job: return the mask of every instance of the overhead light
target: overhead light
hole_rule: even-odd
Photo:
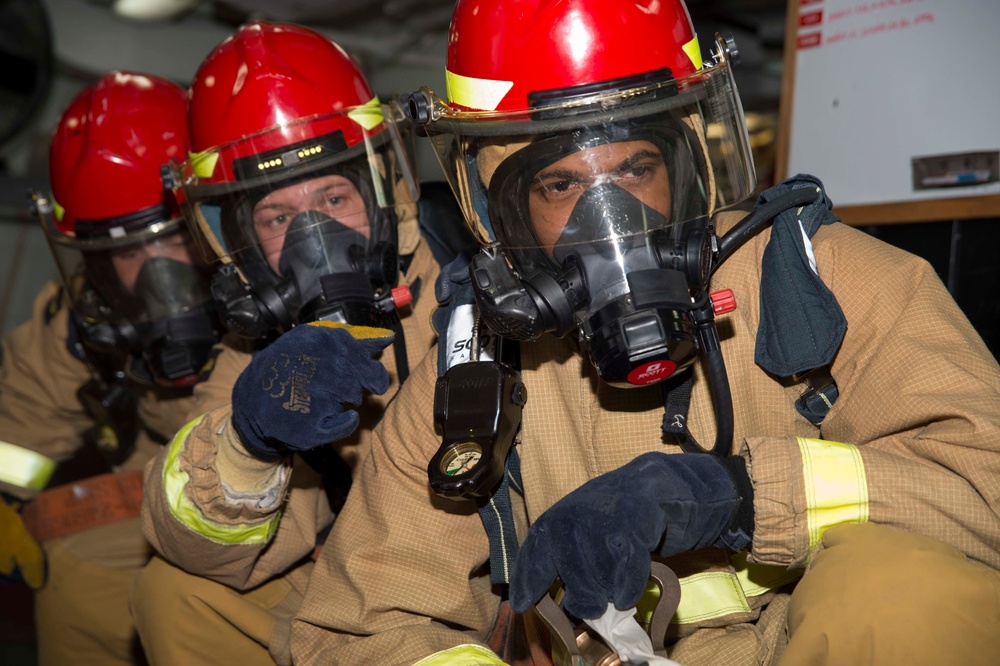
[[[115,0],[112,9],[117,14],[130,19],[141,21],[161,21],[175,18],[195,7],[201,0]]]

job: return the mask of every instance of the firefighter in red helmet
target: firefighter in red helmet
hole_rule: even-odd
[[[143,513],[145,533],[159,553],[140,577],[133,594],[133,609],[146,652],[154,663],[215,663],[218,658],[243,663],[290,663],[287,626],[302,597],[313,562],[309,557],[321,542],[350,483],[350,471],[369,450],[373,425],[408,373],[432,345],[432,286],[440,269],[417,225],[417,191],[398,108],[380,102],[354,61],[339,46],[314,31],[292,24],[254,22],[243,25],[205,58],[192,83],[188,113],[194,153],[174,168],[175,189],[199,227],[199,237],[218,264],[211,288],[223,320],[235,332],[261,341],[254,354],[224,350],[209,381],[197,387],[192,419],[150,469]]]
[[[682,0],[458,0],[450,27],[445,100],[424,89],[409,98],[409,112],[433,146],[482,250],[469,264],[469,282],[480,336],[492,330],[518,345],[518,363],[488,359],[447,368],[421,367],[390,407],[318,564],[292,630],[292,653],[299,663],[464,664],[555,663],[744,663],[988,663],[1000,657],[995,621],[1000,611],[1000,524],[997,502],[1000,369],[927,263],[839,223],[818,179],[804,173],[764,191],[750,213],[733,208],[755,190],[753,170],[739,98],[731,74],[733,45],[720,36],[703,51]],[[482,429],[455,430],[483,413],[462,396],[477,389],[475,365],[507,378],[497,403],[509,437],[481,438]],[[892,304],[876,294],[908,294]]]
[[[63,279],[61,284],[50,284],[37,296],[33,317],[4,340],[0,373],[0,491],[24,503],[20,516],[3,504],[4,523],[19,525],[0,549],[21,547],[34,555],[20,560],[21,576],[36,589],[35,606],[39,663],[134,663],[137,643],[128,608],[128,592],[135,574],[152,554],[139,526],[143,467],[180,426],[192,403],[192,385],[198,381],[223,328],[214,314],[207,264],[201,261],[173,195],[162,186],[160,166],[187,153],[186,92],[172,82],[147,74],[115,70],[83,89],[65,109],[53,133],[50,154],[51,192],[33,192],[33,200]],[[98,449],[110,473],[84,478],[80,468],[100,471],[101,466],[77,462],[90,445]]]
[[[127,371],[135,380],[169,387],[193,385],[217,337],[219,328],[208,286],[209,268],[200,258],[175,200],[158,179],[161,166],[186,155],[186,97],[182,88],[161,79],[119,72],[104,78],[89,96],[78,97],[66,110],[54,133],[50,159],[52,200],[37,203],[61,273],[69,284],[81,266],[86,278],[76,289],[90,289],[92,293],[69,294],[74,303],[93,309],[83,314],[85,343],[112,352],[127,350],[131,358]],[[119,119],[134,113],[137,118],[124,132]],[[157,109],[161,118],[149,119],[150,110]]]

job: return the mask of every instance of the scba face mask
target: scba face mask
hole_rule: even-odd
[[[390,107],[369,106],[302,119],[247,136],[199,154],[171,171],[172,188],[179,189],[199,230],[205,258],[220,261],[211,289],[227,328],[249,338],[266,338],[286,331],[296,325],[319,319],[392,328],[398,323],[397,308],[409,302],[407,287],[399,287],[398,222],[417,201],[417,190],[399,127],[392,120]],[[366,130],[357,119],[378,120]],[[293,136],[309,137],[289,144]]]
[[[561,336],[575,329],[602,379],[615,386],[636,386],[657,382],[692,364],[697,352],[693,296],[706,289],[711,257],[711,239],[704,197],[684,135],[673,128],[632,127],[616,123],[600,134],[580,132],[539,140],[500,162],[491,181],[489,203],[495,231],[518,274],[516,278],[501,255],[487,252],[473,260],[474,289],[486,322],[504,336],[527,341],[549,331]]]
[[[75,235],[59,233],[48,215],[42,217],[42,223],[71,301],[81,343],[103,357],[122,359],[131,378],[141,383],[172,387],[185,387],[196,383],[216,341],[221,337],[222,329],[210,293],[210,268],[200,262],[191,237],[180,218],[170,218],[168,210],[156,206],[134,217],[92,221],[77,221]],[[44,200],[36,193],[39,209]]]
[[[337,321],[347,322],[349,318],[345,306],[359,299],[368,303],[367,311],[372,311],[373,294],[367,283],[380,285],[395,284],[397,277],[397,258],[394,248],[387,243],[378,243],[369,253],[367,238],[358,232],[321,213],[309,211],[296,216],[290,225],[278,266],[280,274],[294,279],[302,305],[299,311],[299,319],[320,319],[333,317]]]
[[[117,354],[126,349],[129,356],[127,374],[140,383],[168,386],[188,386],[197,382],[201,369],[210,356],[212,347],[221,335],[221,327],[209,293],[209,279],[204,266],[161,256],[146,258],[129,289],[113,277],[114,262],[106,257],[89,257],[87,273],[95,291],[78,297],[76,308],[83,314],[81,332],[84,344],[100,354]]]
[[[399,272],[394,211],[377,207],[367,179],[356,169],[321,174],[295,183],[278,184],[274,189],[240,197],[222,213],[222,229],[233,264],[241,270],[249,285],[244,285],[232,267],[217,274],[212,292],[221,304],[228,327],[247,336],[259,337],[271,330],[285,330],[296,324],[321,319],[361,325],[392,327],[396,318],[394,292]]]
[[[163,257],[156,257],[148,260],[141,269],[135,284],[135,298],[147,316],[140,318],[136,330],[138,341],[137,355],[143,359],[149,376],[159,384],[194,383],[211,353],[211,348],[220,335],[220,328],[214,305],[210,297],[207,277],[204,270],[194,265]],[[142,375],[142,368],[135,368],[133,374]]]

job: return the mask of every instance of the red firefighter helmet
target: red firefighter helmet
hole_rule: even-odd
[[[188,149],[186,126],[187,95],[185,90],[171,82],[153,75],[116,71],[104,76],[75,97],[64,112],[54,131],[50,151],[50,181],[57,209],[55,227],[64,234],[75,236],[77,221],[83,221],[85,227],[131,217],[131,224],[142,224],[176,217],[172,196],[163,188],[159,167],[170,160],[183,159]],[[128,119],[128,131],[123,131],[122,119]]]
[[[744,117],[731,72],[732,61],[727,42],[717,37],[711,59],[706,63],[683,0],[627,0],[611,3],[601,0],[458,0],[451,21],[446,77],[446,100],[426,89],[410,98],[410,113],[424,128],[472,229],[483,242],[499,241],[502,249],[540,247],[531,229],[525,229],[524,190],[501,192],[490,183],[501,164],[505,177],[517,179],[528,170],[599,144],[653,137],[670,165],[675,187],[684,187],[683,208],[670,211],[669,222],[674,225],[745,199],[752,191],[755,179]],[[610,236],[622,230],[607,229]]]
[[[404,120],[398,106],[382,105],[356,63],[343,49],[318,32],[291,23],[251,22],[240,27],[208,55],[194,77],[189,98],[189,124],[193,153],[188,161],[175,167],[175,190],[199,228],[209,256],[222,261],[216,290],[227,326],[249,336],[263,335],[266,328],[281,330],[311,318],[333,316],[340,300],[331,275],[352,275],[358,293],[370,291],[377,300],[388,294],[398,279],[397,232],[400,220],[415,228],[416,182],[397,120]],[[250,286],[250,301],[240,283]]]
[[[357,65],[343,49],[319,33],[294,24],[254,22],[242,26],[211,53],[198,69],[190,89],[189,124],[194,154],[220,147],[211,173],[199,171],[201,183],[230,182],[293,166],[286,161],[273,163],[283,155],[269,155],[273,151],[337,132],[342,134],[340,150],[349,149],[364,140],[364,130],[379,126],[378,101]],[[262,155],[270,157],[262,168],[240,160]],[[352,114],[341,114],[337,112],[373,107],[367,117],[359,110]],[[259,134],[257,141],[240,141]]]
[[[72,302],[84,346],[101,353],[129,355],[128,373],[134,380],[170,386],[188,386],[196,381],[220,330],[210,296],[208,266],[200,262],[188,227],[172,193],[163,186],[161,167],[173,160],[183,159],[188,150],[186,90],[167,80],[147,74],[119,71],[107,74],[78,94],[64,111],[54,131],[50,153],[51,198],[40,192],[33,193],[36,209]]]
[[[458,0],[451,23],[447,64],[448,102],[467,109],[508,111],[532,107],[528,96],[539,91],[555,91],[604,82],[620,80],[641,74],[669,69],[671,78],[684,78],[702,67],[702,57],[686,5],[680,0],[609,2],[605,0]]]

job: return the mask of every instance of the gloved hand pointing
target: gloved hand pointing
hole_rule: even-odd
[[[45,557],[40,545],[29,533],[16,507],[0,497],[0,575],[15,579],[15,572],[19,572],[21,577],[28,586],[34,589],[41,587],[45,576]]]
[[[749,546],[753,531],[752,488],[743,458],[735,457],[722,459],[709,454],[669,454],[654,452],[644,454],[618,469],[588,481],[555,503],[533,523],[515,561],[510,584],[511,605],[516,612],[524,612],[545,595],[556,578],[561,577],[565,590],[562,608],[581,619],[600,618],[610,601],[620,610],[632,609],[640,599],[650,575],[651,552],[667,557],[713,545],[739,551]]]
[[[249,453],[262,460],[275,462],[291,451],[312,449],[347,437],[358,427],[359,415],[351,408],[361,404],[365,391],[382,395],[389,387],[389,377],[383,365],[372,357],[393,342],[393,333],[387,329],[357,326],[321,321],[295,327],[256,354],[237,380],[232,391],[233,427]]]

